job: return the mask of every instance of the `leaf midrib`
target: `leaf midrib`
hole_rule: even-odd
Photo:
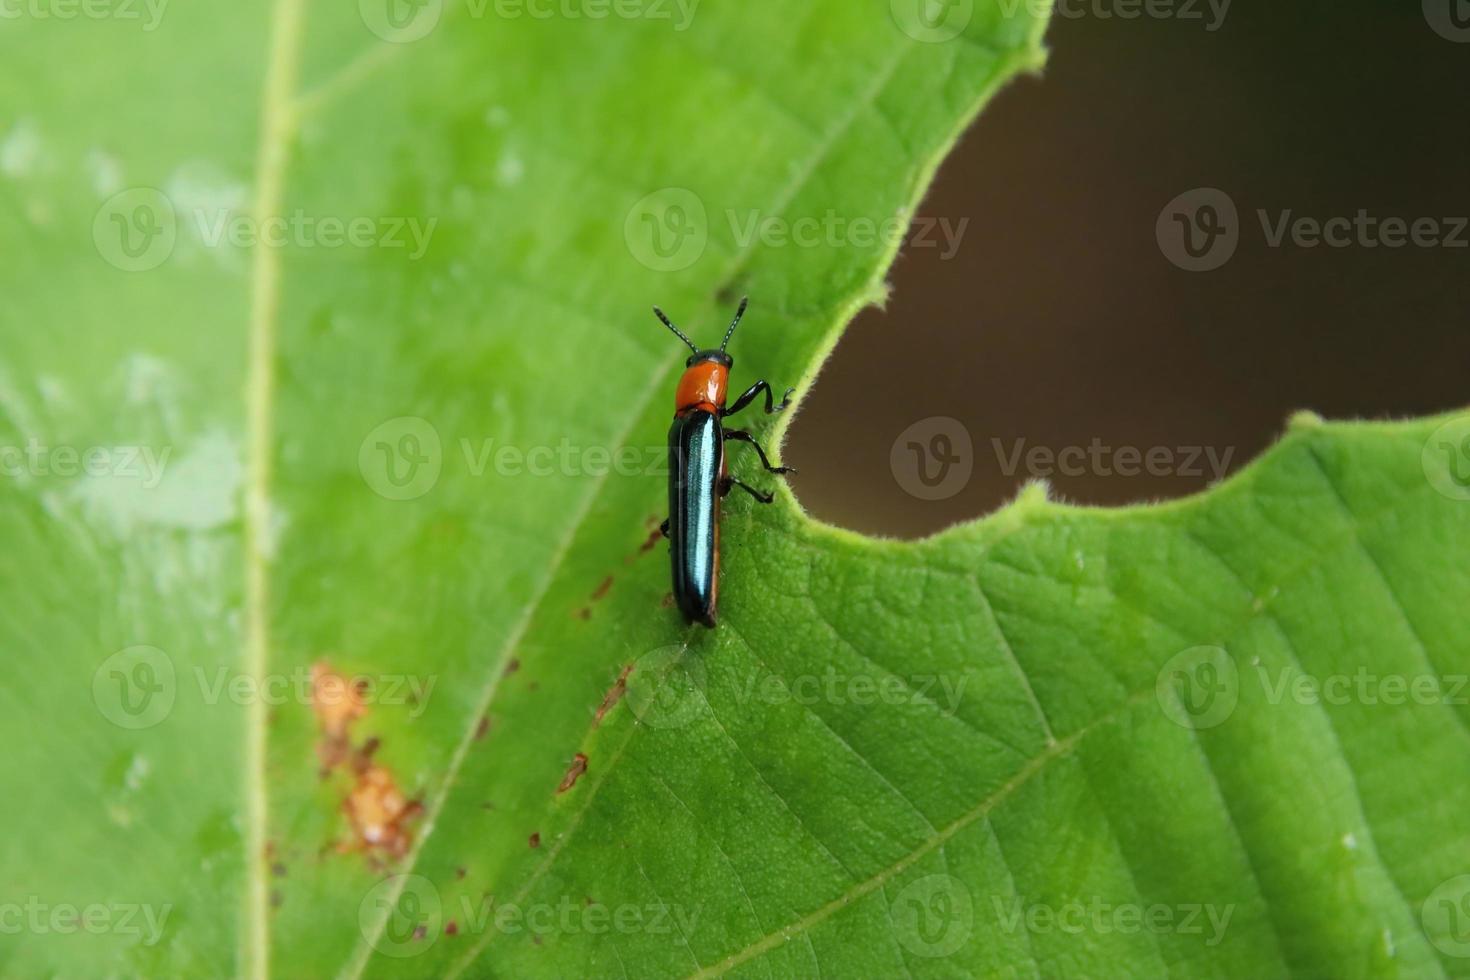
[[[274,416],[275,363],[279,322],[281,263],[278,249],[256,248],[251,266],[246,384],[246,473],[243,547],[245,603],[244,671],[262,691],[270,656],[269,615],[270,493]],[[257,151],[256,182],[251,212],[259,219],[280,212],[295,120],[292,104],[300,60],[304,8],[302,0],[277,0],[271,12]],[[265,769],[268,713],[264,698],[251,699],[245,714],[244,778],[246,888],[239,957],[242,976],[264,980],[270,973],[269,892],[265,856],[268,815]]]

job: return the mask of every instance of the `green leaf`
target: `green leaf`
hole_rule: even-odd
[[[274,7],[178,5],[6,21],[0,52],[0,241],[4,248],[0,420],[5,672],[0,697],[9,802],[0,854],[0,970],[7,975],[941,975],[1430,975],[1467,973],[1465,545],[1470,541],[1470,418],[1327,427],[1307,418],[1269,455],[1228,485],[1181,504],[1114,511],[1068,509],[1034,488],[1000,513],[918,544],[868,540],[813,523],[785,490],[769,509],[733,498],[725,514],[721,627],[686,628],[666,605],[661,454],[680,349],[646,311],[656,301],[697,338],[713,338],[741,293],[754,301],[735,343],[736,381],[810,384],[843,322],[880,295],[894,242],[857,236],[850,222],[903,222],[957,132],[999,84],[1040,62],[1041,17],[1027,4],[812,0],[799,4],[543,5],[277,1]],[[848,230],[807,246],[748,232],[834,218]],[[324,676],[372,683],[332,708]]]

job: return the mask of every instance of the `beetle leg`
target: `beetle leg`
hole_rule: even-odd
[[[660,530],[663,537],[668,539],[670,532],[670,519],[665,519],[660,526]]]
[[[727,495],[733,487],[738,487],[745,491],[761,503],[770,505],[774,500],[774,493],[768,492],[761,492],[733,477],[726,476],[720,481],[719,490],[722,497]]]
[[[763,449],[749,432],[741,429],[723,429],[723,435],[725,439],[745,443],[753,447],[758,455],[763,466],[769,472],[780,475],[795,473],[796,469],[789,467],[772,465]]]
[[[788,388],[780,404],[776,406],[774,399],[773,390],[766,381],[762,380],[756,382],[736,399],[733,404],[721,412],[722,417],[732,415],[741,411],[751,404],[763,392],[765,396],[765,412],[770,415],[784,410],[789,404],[791,395],[796,388]]]

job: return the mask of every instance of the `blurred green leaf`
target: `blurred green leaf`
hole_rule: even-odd
[[[1445,700],[1465,671],[1466,419],[1324,429],[1308,422],[1248,473],[1204,497],[1171,507],[1080,512],[1030,494],[996,516],[914,545],[863,539],[812,523],[783,491],[776,507],[728,506],[720,629],[685,628],[666,605],[661,458],[680,350],[646,311],[658,301],[695,337],[713,337],[741,293],[755,300],[735,345],[737,382],[810,383],[843,322],[875,298],[909,212],[954,136],[1000,83],[1040,62],[1041,17],[1028,4],[889,2],[536,4],[381,0],[332,6],[278,0],[275,7],[163,4],[7,20],[0,40],[0,242],[4,249],[0,418],[5,670],[0,702],[10,803],[0,853],[0,969],[8,975],[840,975],[1414,975],[1464,972],[1466,708]],[[1430,678],[1419,698],[1312,703],[1293,677]],[[320,672],[363,680],[360,715],[325,708]]]

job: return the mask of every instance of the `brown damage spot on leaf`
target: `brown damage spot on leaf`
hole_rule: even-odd
[[[504,676],[510,676],[519,670],[520,666],[520,662],[518,658],[512,658],[507,664],[504,671]]]
[[[539,832],[533,832],[528,839],[529,848],[535,849],[540,847],[541,840]]]
[[[595,602],[600,600],[606,596],[610,591],[614,584],[614,576],[608,575],[597,587],[592,594],[591,599]]]
[[[312,707],[322,736],[316,747],[323,778],[348,761],[352,753],[351,728],[367,711],[358,688],[336,673],[324,661],[318,661],[311,669],[312,691]]]
[[[672,608],[676,602],[672,592],[666,592],[661,602],[661,606],[664,608]]]
[[[491,726],[490,717],[487,715],[481,717],[477,725],[474,737],[474,741],[481,741],[488,733]]]
[[[566,772],[557,789],[558,794],[563,793],[571,789],[579,778],[588,769],[588,757],[584,754],[579,752],[574,755],[574,760]]]
[[[450,936],[457,935],[459,930],[457,924],[454,920],[449,920],[444,927],[444,934]]]
[[[368,713],[360,689],[335,672],[322,660],[312,667],[312,706],[321,734],[317,749],[323,779],[346,777],[351,783],[346,785],[342,808],[351,830],[351,838],[337,843],[337,852],[364,852],[374,864],[383,858],[400,858],[407,854],[414,837],[409,823],[424,810],[420,802],[405,795],[390,770],[372,760],[381,743],[377,737],[369,737],[359,744],[353,741],[353,726]]]
[[[465,878],[467,873],[467,869],[463,867],[456,867],[455,872],[456,878],[461,880]]]
[[[356,783],[344,803],[343,808],[353,829],[355,840],[342,850],[364,850],[372,854],[382,854],[396,859],[406,855],[412,843],[412,832],[407,823],[422,812],[421,804],[404,796],[390,772],[382,766],[371,765],[358,775]]]
[[[648,530],[648,536],[639,546],[636,552],[626,555],[623,560],[624,566],[631,566],[642,556],[651,552],[664,537],[661,528],[661,519],[656,516],[651,516],[645,521],[645,525]]]
[[[613,685],[605,695],[601,703],[596,710],[594,718],[594,727],[600,724],[606,715],[621,699],[626,691],[628,677],[634,668],[632,663],[623,668]]]
[[[587,621],[591,619],[592,613],[590,606],[585,606],[578,609],[575,614],[578,618],[584,621]]]

